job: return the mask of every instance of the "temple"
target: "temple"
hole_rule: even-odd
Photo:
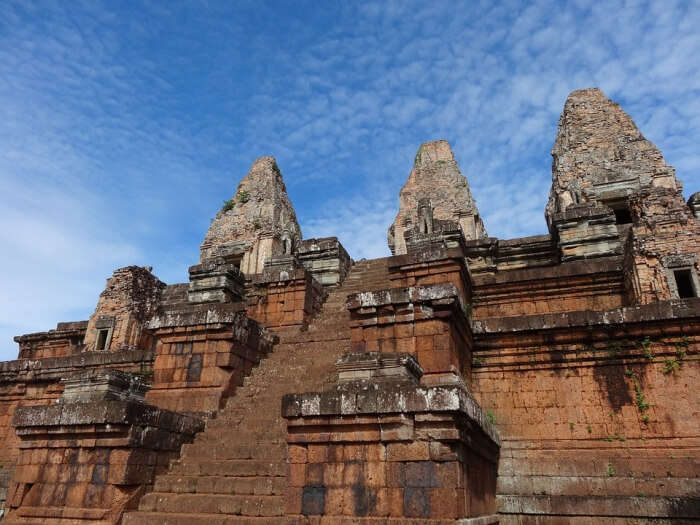
[[[622,109],[596,88],[572,92],[565,102],[552,152],[552,185],[545,213],[549,234],[515,239],[490,238],[449,144],[443,140],[422,144],[399,198],[399,211],[387,234],[391,257],[354,262],[336,237],[304,239],[275,158],[258,158],[211,223],[186,283],[165,284],[147,267],[120,267],[109,278],[90,319],[58,323],[55,329],[18,336],[19,359],[0,363],[0,499],[6,524],[156,524],[433,525],[680,524],[700,521],[700,430],[696,384],[700,343],[700,193],[686,202],[674,170]]]

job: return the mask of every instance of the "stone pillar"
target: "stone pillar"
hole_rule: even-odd
[[[284,397],[282,411],[287,421],[289,468],[285,512],[287,516],[322,516],[336,524],[386,524],[389,517],[394,525],[406,525],[429,519],[432,524],[498,524],[495,505],[496,475],[500,444],[498,435],[462,382],[456,377],[453,385],[421,387],[418,380],[423,370],[410,354],[373,352],[347,355],[337,362],[339,380],[333,389],[320,393],[291,394]]]
[[[460,375],[469,383],[471,374],[472,335],[469,320],[469,307],[462,302],[457,287],[451,283],[445,283],[355,294],[349,296],[347,303],[351,319],[351,348],[353,352],[379,351],[384,352],[406,352],[415,356],[425,371],[424,382],[439,383],[444,380],[449,381]]]
[[[14,425],[20,440],[20,454],[8,496],[9,513],[4,523],[36,523],[38,519],[44,524],[75,523],[90,523],[117,524],[124,510],[134,508],[141,494],[152,485],[156,475],[167,470],[170,459],[178,457],[181,444],[192,441],[195,434],[204,428],[202,421],[145,404],[142,400],[147,386],[133,375],[113,370],[86,372],[64,381],[64,393],[56,405],[19,407],[15,412]]]

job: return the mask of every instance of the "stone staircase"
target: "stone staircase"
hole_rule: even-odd
[[[182,525],[243,523],[256,524],[280,524],[283,520],[287,469],[285,436],[286,426],[281,414],[281,397],[287,393],[324,390],[334,383],[334,362],[350,348],[349,314],[345,305],[347,295],[364,291],[390,288],[386,259],[357,262],[343,284],[330,293],[321,311],[305,331],[295,329],[280,333],[280,342],[248,377],[216,418],[208,421],[206,428],[192,443],[183,447],[180,459],[172,463],[169,471],[156,479],[153,492],[147,494],[141,499],[138,510],[124,515],[124,525],[151,525],[155,524]]]

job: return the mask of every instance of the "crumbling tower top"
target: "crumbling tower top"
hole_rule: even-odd
[[[459,224],[466,239],[475,239],[488,236],[469,188],[467,180],[461,173],[450,146],[446,139],[422,144],[416,155],[413,169],[399,195],[400,202],[398,214],[388,232],[388,244],[393,254],[398,255],[406,253],[404,233],[418,223],[420,203],[429,203],[434,219],[452,221]]]
[[[644,137],[630,117],[598,88],[589,88],[572,92],[568,97],[559,120],[557,136],[552,152],[552,185],[546,211],[547,222],[551,225],[553,215],[579,204],[604,205],[617,210],[628,196],[644,188],[661,187],[681,190],[680,182],[676,179],[674,169],[666,163],[659,149]]]
[[[217,214],[208,230],[200,249],[200,263],[213,257],[222,257],[239,266],[240,270],[247,274],[261,273],[266,258],[293,251],[302,237],[294,209],[288,197],[282,176],[274,157],[266,156],[255,160],[247,175],[240,182],[235,194]]]

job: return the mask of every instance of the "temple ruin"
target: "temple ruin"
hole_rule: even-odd
[[[700,521],[698,353],[700,346],[700,192],[686,202],[674,171],[623,110],[596,88],[571,92],[564,107],[553,149],[552,186],[545,213],[549,234],[513,239],[489,238],[474,199],[447,141],[423,143],[399,199],[399,212],[387,235],[392,257],[354,262],[337,238],[304,239],[275,158],[258,158],[211,223],[186,283],[164,284],[146,267],[131,266],[114,271],[88,320],[58,323],[55,329],[18,336],[19,359],[0,363],[0,498],[6,524],[166,524],[431,525],[680,524]]]

